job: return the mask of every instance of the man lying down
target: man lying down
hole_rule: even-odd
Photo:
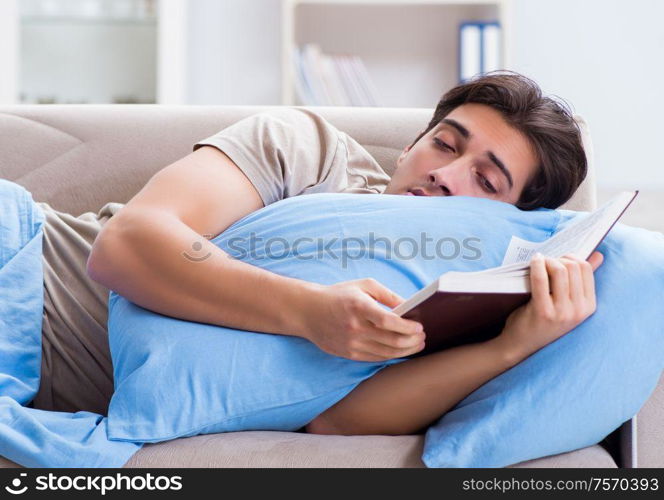
[[[585,176],[586,160],[578,127],[567,109],[541,94],[535,83],[517,74],[499,74],[484,77],[451,90],[442,98],[429,125],[401,154],[391,180],[358,144],[310,112],[290,110],[249,118],[197,144],[194,153],[163,169],[107,223],[95,242],[87,265],[91,277],[135,304],[175,318],[244,330],[302,337],[326,353],[355,361],[377,362],[402,358],[422,350],[427,338],[422,326],[388,311],[404,300],[394,292],[412,293],[451,267],[451,260],[433,259],[425,268],[420,257],[392,262],[386,257],[380,270],[376,261],[340,262],[320,254],[324,243],[293,248],[297,239],[344,237],[356,241],[372,232],[393,242],[400,236],[429,233],[435,240],[447,236],[445,222],[436,218],[436,200],[402,199],[406,197],[478,197],[507,203],[522,209],[555,208],[569,199]],[[452,349],[389,366],[362,382],[345,397],[308,423],[306,430],[313,433],[358,434],[405,434],[420,431],[476,388],[575,327],[595,310],[593,271],[602,260],[597,253],[587,263],[572,256],[534,261],[532,273],[533,300],[512,314],[503,333],[491,341]],[[302,200],[267,213],[255,211],[288,196],[323,192],[382,193],[393,199],[374,204],[356,199]],[[218,235],[241,218],[234,242],[229,233],[211,243],[200,235]],[[388,268],[398,267],[410,286],[401,286],[403,278],[386,287]],[[274,257],[286,253],[277,240],[281,234],[292,252],[289,259]],[[252,247],[251,234],[264,239]],[[498,210],[494,204],[485,204],[483,210]],[[384,210],[371,217],[363,213]],[[356,204],[348,213],[345,203]]]
[[[500,264],[502,255],[480,248],[478,262],[458,254],[456,259],[397,258],[384,255],[378,259],[321,258],[319,243],[341,236],[356,242],[372,236],[394,243],[398,236],[431,234],[434,240],[449,236],[435,207],[451,209],[439,212],[509,217],[522,211],[559,207],[571,197],[586,176],[586,159],[578,127],[565,105],[543,95],[535,82],[512,72],[484,76],[446,92],[427,127],[400,155],[391,179],[361,145],[313,112],[286,108],[246,118],[194,146],[194,152],[158,172],[128,204],[109,203],[97,213],[74,218],[39,202],[44,214],[44,308],[40,388],[30,405],[35,409],[106,414],[113,391],[113,370],[106,331],[107,289],[112,290],[116,306],[122,303],[183,321],[247,331],[248,338],[295,338],[312,353],[373,369],[350,374],[343,397],[303,423],[307,432],[326,434],[406,434],[420,431],[478,387],[574,328],[595,311],[594,271],[603,259],[597,252],[586,263],[573,256],[532,261],[531,267],[532,300],[511,314],[502,333],[490,341],[455,348],[403,361],[424,347],[427,335],[420,324],[389,312],[404,299],[449,268],[473,270]],[[287,233],[291,251],[297,237],[314,240],[299,247],[296,258],[280,259],[276,241],[280,229]],[[541,212],[540,228],[556,229],[548,211]],[[268,207],[279,200],[303,194],[310,195]],[[250,239],[272,237],[272,255],[266,239],[257,244]],[[361,193],[390,195],[365,200]],[[450,200],[414,197],[459,197]]]

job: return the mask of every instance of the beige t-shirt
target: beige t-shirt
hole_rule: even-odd
[[[266,206],[278,200],[301,194],[327,192],[382,193],[391,179],[376,161],[361,145],[314,112],[298,108],[280,108],[245,118],[195,145],[194,150],[206,145],[220,149],[240,168],[256,188]]]
[[[44,306],[42,332],[42,365],[40,388],[32,406],[40,409],[72,412],[83,410],[105,414],[113,391],[112,365],[107,336],[108,290],[87,277],[86,263],[93,241],[105,223],[125,205],[112,202],[103,206],[97,213],[87,212],[77,217],[54,209],[46,203],[39,203],[45,213],[43,261],[44,273]],[[196,144],[194,150],[206,144],[219,148],[232,159],[256,187],[266,205],[283,198],[305,193],[330,192],[379,193],[385,189],[389,178],[367,151],[351,138],[314,113],[304,110],[286,108],[251,116]]]

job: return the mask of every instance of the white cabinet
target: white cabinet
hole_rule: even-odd
[[[0,10],[0,33],[4,33],[0,51],[0,63],[3,67],[3,73],[0,77],[0,104],[24,103],[179,103],[183,101],[183,88],[179,83],[184,79],[186,61],[182,55],[185,41],[182,35],[186,27],[186,0],[2,0]]]
[[[293,52],[295,47],[311,43],[319,45],[323,53],[336,54],[354,54],[362,59],[375,86],[382,105],[393,107],[433,107],[443,92],[459,82],[459,25],[471,21],[499,21],[502,31],[502,67],[509,65],[509,0],[413,0],[283,0],[282,21],[282,104],[296,104]]]

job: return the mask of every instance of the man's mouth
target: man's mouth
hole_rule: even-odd
[[[409,189],[406,195],[413,196],[430,196],[430,195],[420,188],[411,188],[413,189]]]

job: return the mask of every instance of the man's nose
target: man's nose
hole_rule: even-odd
[[[433,194],[447,196],[459,195],[463,188],[464,180],[467,175],[467,167],[463,161],[458,159],[448,164],[429,171],[429,181],[432,185]]]

